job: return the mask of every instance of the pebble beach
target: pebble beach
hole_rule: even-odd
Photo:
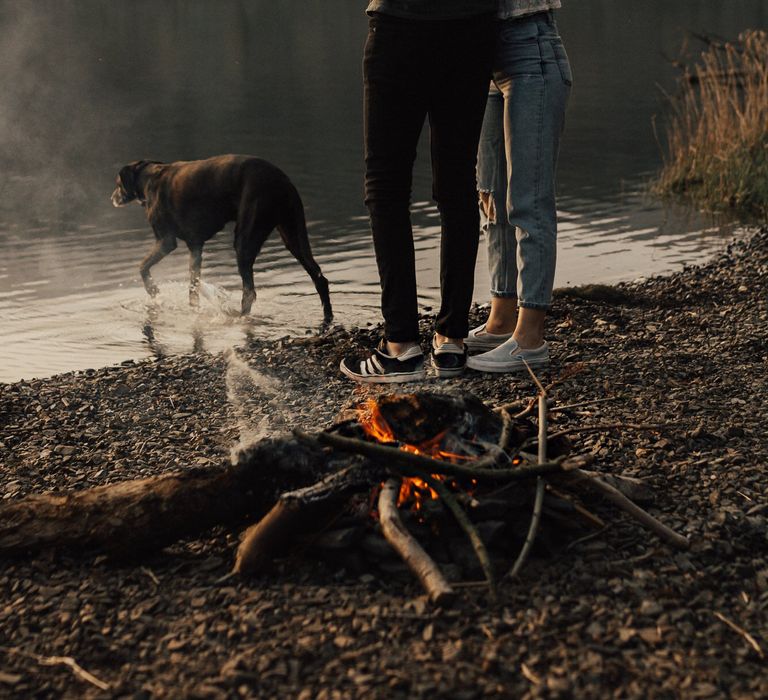
[[[768,696],[768,354],[768,230],[763,227],[733,242],[709,263],[666,276],[611,287],[593,286],[559,291],[548,323],[553,364],[539,374],[546,383],[567,376],[552,393],[556,404],[586,404],[557,414],[556,427],[610,423],[670,423],[661,431],[608,430],[574,437],[575,449],[594,455],[598,469],[644,479],[656,495],[650,512],[693,542],[689,552],[677,553],[604,504],[612,525],[599,535],[550,557],[533,557],[518,580],[503,584],[497,606],[480,589],[467,588],[452,609],[434,610],[411,578],[345,571],[290,551],[267,576],[245,581],[229,576],[240,531],[220,527],[136,561],[112,561],[97,553],[60,552],[0,561],[0,697],[229,698],[527,698],[614,697],[755,698]],[[379,389],[354,386],[337,372],[340,358],[379,339],[380,328],[334,328],[324,335],[251,342],[227,353],[166,357],[0,385],[0,506],[39,492],[77,490],[199,466],[226,465],[235,446],[295,428],[317,430]],[[528,376],[483,375],[469,371],[463,378],[411,384],[405,390],[470,391],[492,405],[529,400],[537,391]],[[99,683],[84,678],[54,657],[71,657]],[[422,320],[426,348],[432,317]],[[482,323],[484,310],[475,308],[472,322]]]

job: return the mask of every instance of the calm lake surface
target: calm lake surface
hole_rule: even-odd
[[[314,253],[330,281],[337,322],[350,325],[378,321],[378,283],[362,198],[361,50],[367,32],[363,0],[220,0],[135,0],[125,3],[97,0],[0,0],[0,382],[43,376],[158,354],[223,349],[249,336],[276,337],[313,331],[321,321],[320,305],[308,278],[274,236],[256,262],[257,299],[252,317],[244,321],[235,314],[241,292],[228,230],[206,245],[203,272],[205,298],[199,312],[191,312],[186,301],[187,255],[183,246],[153,269],[162,294],[150,303],[139,281],[137,266],[153,240],[140,206],[115,210],[108,201],[117,169],[134,159],[187,160],[228,152],[251,153],[275,162],[290,174],[304,198]],[[646,182],[661,163],[651,120],[665,108],[659,85],[671,89],[675,75],[664,56],[676,56],[688,29],[733,37],[745,28],[768,26],[768,3],[763,0],[618,2],[614,0],[566,0],[558,21],[576,76],[559,171],[560,240],[557,286],[628,279],[666,272],[706,258],[734,232],[734,226],[644,196]],[[421,301],[425,309],[438,303],[437,213],[431,202],[426,148],[422,148],[415,178],[414,207]],[[486,258],[482,244],[474,298],[487,301]]]

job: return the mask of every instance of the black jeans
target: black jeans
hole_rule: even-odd
[[[409,20],[378,14],[371,17],[364,57],[366,196],[382,290],[382,307],[386,339],[397,342],[416,341],[419,337],[414,245],[410,217],[412,173],[418,141],[425,119],[429,118],[434,196],[441,214],[441,305],[436,324],[436,331],[453,339],[467,336],[479,234],[479,215],[476,186],[476,159],[492,64],[496,23],[491,15],[459,20]]]

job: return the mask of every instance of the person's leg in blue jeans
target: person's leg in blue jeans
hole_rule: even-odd
[[[483,219],[488,241],[492,302],[487,324],[471,332],[468,345],[487,350],[506,341],[507,346],[488,360],[503,360],[506,353],[522,350],[541,351],[534,358],[543,363],[548,357],[544,335],[546,313],[550,305],[556,261],[556,233],[555,173],[561,133],[572,79],[568,60],[551,13],[541,13],[525,18],[505,21],[500,32],[494,72],[495,91],[490,94],[479,154],[478,181]],[[475,359],[468,364],[478,369],[492,369],[483,365],[483,359]],[[510,369],[522,366],[506,358]],[[504,154],[499,146],[503,129]]]

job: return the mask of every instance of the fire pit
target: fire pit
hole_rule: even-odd
[[[342,553],[343,559],[390,571],[398,568],[397,557],[417,576],[434,602],[443,604],[455,597],[455,584],[486,585],[492,598],[500,576],[516,576],[536,543],[545,552],[605,527],[602,519],[593,513],[587,497],[597,491],[675,547],[686,548],[689,542],[663,525],[627,497],[638,492],[637,480],[587,471],[592,456],[574,454],[565,431],[547,433],[548,414],[558,409],[549,405],[543,386],[540,395],[527,406],[491,408],[469,394],[416,393],[387,395],[364,402],[327,429],[313,434],[295,431],[294,436],[265,440],[240,451],[232,465],[189,470],[67,494],[40,494],[0,507],[0,554],[21,555],[51,547],[103,551],[114,556],[142,554],[221,523],[235,527],[250,520],[237,553],[234,573],[246,575],[267,571],[274,557],[308,544],[314,552]],[[580,430],[606,430],[619,426],[589,426]],[[625,428],[657,429],[661,426],[620,426]]]

